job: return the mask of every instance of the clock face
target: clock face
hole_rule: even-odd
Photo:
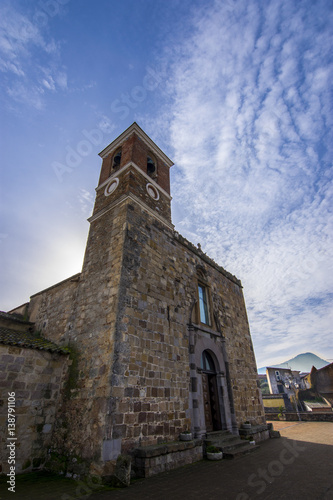
[[[156,201],[159,199],[159,193],[157,189],[150,183],[147,183],[146,188],[147,192],[150,197]]]
[[[119,184],[119,178],[114,178],[116,179],[111,180],[107,185],[105,189],[104,194],[105,196],[109,196],[110,195],[115,191]]]

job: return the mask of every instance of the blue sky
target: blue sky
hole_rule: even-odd
[[[30,295],[81,270],[91,211],[101,163],[98,153],[135,120],[175,163],[172,172],[173,220],[176,229],[195,244],[200,242],[204,251],[242,280],[258,367],[280,362],[308,350],[328,359],[333,359],[332,334],[332,233],[332,98],[333,10],[331,1],[253,0],[122,0],[37,0],[3,0],[0,9],[1,203],[0,249],[2,263],[0,309],[7,310],[27,301]]]

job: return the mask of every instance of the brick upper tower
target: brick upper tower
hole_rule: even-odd
[[[137,124],[134,123],[100,153],[103,161],[97,192],[95,207],[90,223],[117,204],[129,198],[138,204],[152,215],[171,228],[171,212],[170,179],[169,170],[173,163],[158,147]]]

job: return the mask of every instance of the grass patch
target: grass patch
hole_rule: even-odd
[[[60,475],[45,471],[40,471],[16,475],[16,483],[15,494],[8,492],[7,476],[0,474],[0,480],[1,500],[8,500],[15,497],[15,500],[25,500],[29,498],[36,500],[59,500],[66,494],[66,498],[81,499],[91,493],[104,492],[119,489],[102,484],[94,484],[93,480],[67,478],[62,475]]]

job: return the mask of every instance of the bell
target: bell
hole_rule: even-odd
[[[121,158],[121,154],[117,154],[114,158],[113,165],[115,166],[119,166],[120,164]]]
[[[148,159],[147,164],[147,172],[151,174],[155,171],[155,164],[151,161],[153,160]]]

